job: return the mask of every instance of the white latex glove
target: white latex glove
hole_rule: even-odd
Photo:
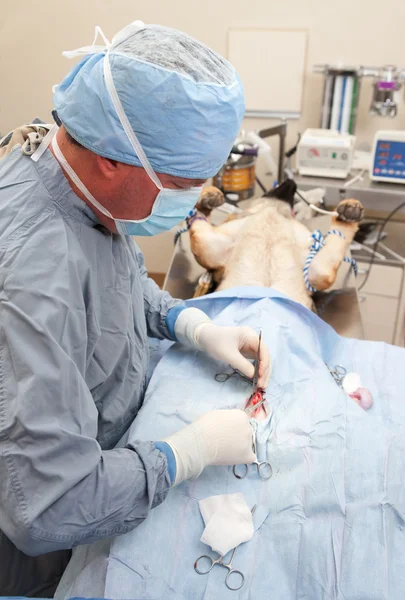
[[[189,308],[181,312],[175,324],[175,333],[178,340],[183,343],[187,343],[200,350],[204,350],[215,359],[227,363],[251,379],[254,375],[254,366],[248,359],[256,359],[259,343],[259,334],[249,327],[227,327],[214,325],[206,314],[197,309]],[[260,351],[259,373],[258,386],[265,389],[268,384],[271,373],[271,358],[266,344],[262,341]]]
[[[197,478],[205,467],[209,465],[224,465],[251,464],[256,458],[252,450],[253,432],[248,416],[244,411],[237,409],[217,410],[206,413],[188,426],[164,440],[172,448],[176,462],[176,477],[173,485],[177,485],[186,479]]]

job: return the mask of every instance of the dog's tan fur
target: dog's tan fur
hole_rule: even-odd
[[[204,190],[197,205],[198,212],[206,216],[208,220],[193,220],[190,229],[191,248],[196,259],[203,267],[212,272],[214,280],[218,285],[218,289],[225,289],[237,286],[263,286],[275,288],[309,308],[314,308],[311,296],[306,288],[303,276],[303,267],[312,242],[308,228],[292,216],[290,208],[286,202],[267,198],[242,214],[228,218],[221,226],[213,227],[209,221],[209,216],[212,210],[225,202],[222,193],[216,188],[211,187]],[[339,217],[333,216],[331,228],[340,231],[345,237],[331,235],[326,238],[326,244],[314,257],[309,270],[309,280],[312,286],[320,290],[326,290],[334,283],[338,269],[354,237],[363,214],[363,209],[359,200],[342,200],[338,207]]]

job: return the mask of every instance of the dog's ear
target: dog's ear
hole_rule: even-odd
[[[291,179],[287,179],[277,187],[272,189],[263,196],[265,197],[278,199],[284,201],[288,203],[292,209],[294,205],[294,199],[297,188],[296,182]]]
[[[216,287],[220,284],[224,276],[225,272],[225,266],[220,266],[212,272],[213,284],[211,287],[211,291],[215,291]]]

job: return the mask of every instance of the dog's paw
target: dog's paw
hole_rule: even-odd
[[[209,215],[214,209],[224,204],[225,200],[223,193],[217,188],[213,186],[210,186],[203,189],[197,203],[196,208],[205,215]]]
[[[364,215],[364,208],[361,202],[355,199],[347,199],[342,201],[338,204],[337,208],[338,216],[336,220],[349,223],[352,222],[359,222],[363,219]]]

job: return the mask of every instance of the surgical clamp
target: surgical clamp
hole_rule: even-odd
[[[263,480],[269,480],[272,476],[272,468],[270,462],[266,461],[260,461],[256,460],[251,464],[256,465],[259,477]],[[249,469],[250,465],[246,464],[239,465],[233,465],[233,471],[234,475],[239,479],[243,479],[247,476]],[[254,433],[252,445],[253,452],[257,457],[256,437],[256,433]]]
[[[338,386],[342,388],[343,386],[343,381],[345,377],[347,374],[347,370],[341,365],[336,365],[333,370],[327,365],[325,366],[327,366],[330,373]]]
[[[228,589],[235,591],[239,590],[244,584],[245,579],[244,575],[241,571],[233,569],[232,565],[238,546],[233,549],[229,563],[224,563],[223,560],[224,556],[221,555],[215,560],[208,555],[203,555],[196,559],[194,566],[194,570],[200,575],[204,575],[209,573],[213,568],[217,564],[225,568],[229,571],[226,576],[225,583]],[[232,587],[230,580],[232,575],[236,575],[240,577],[240,584],[236,586]],[[204,559],[207,559],[209,565],[207,569],[203,570],[200,568],[198,568],[198,563]],[[251,514],[253,515],[257,506],[255,504],[251,510]]]

